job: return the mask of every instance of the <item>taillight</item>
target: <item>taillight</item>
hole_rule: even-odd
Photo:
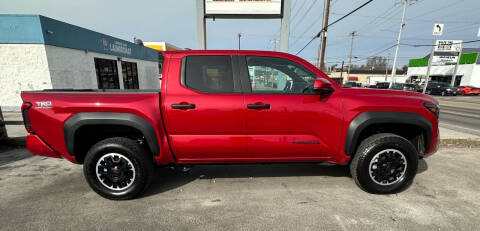
[[[424,106],[430,111],[438,118],[439,117],[439,113],[440,109],[439,106],[433,103],[424,103]]]
[[[32,106],[32,104],[28,102],[24,102],[22,105],[21,109],[22,113],[23,121],[24,121],[24,125],[28,133],[34,133],[34,132],[31,126],[28,113],[29,110]]]

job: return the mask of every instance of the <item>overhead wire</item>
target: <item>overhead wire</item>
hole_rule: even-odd
[[[341,17],[333,22],[329,24],[316,34],[303,48],[299,50],[296,54],[297,55],[303,51],[310,43],[321,35],[325,30],[327,28],[337,23],[347,17],[364,7],[373,1],[374,0],[368,0],[368,1],[364,3],[347,14]]]

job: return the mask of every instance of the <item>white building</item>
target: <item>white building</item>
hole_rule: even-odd
[[[480,87],[480,61],[478,58],[478,54],[480,51],[480,49],[472,48],[463,48],[462,53],[460,60],[460,64],[458,67],[456,79],[455,86],[473,86]],[[429,56],[419,59],[413,59],[409,61],[407,76],[408,79],[424,81],[427,71]],[[431,66],[430,76],[432,81],[437,81],[450,83],[454,74],[455,64],[446,64],[444,65]]]
[[[21,103],[20,92],[28,90],[58,89],[160,89],[158,77],[159,72],[158,63],[158,51],[123,40],[39,15],[0,15],[0,105],[4,111],[14,111],[19,110]]]

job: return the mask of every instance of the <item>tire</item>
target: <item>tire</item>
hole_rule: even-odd
[[[413,144],[405,138],[389,133],[383,133],[374,135],[362,141],[353,158],[350,164],[350,171],[353,179],[360,188],[367,192],[377,194],[388,194],[400,192],[409,187],[413,181],[417,171],[419,156]],[[381,162],[374,162],[387,155],[400,157],[402,153],[406,165],[396,165],[401,162],[382,164],[381,168],[376,166],[381,164]],[[396,172],[401,176],[386,176],[387,180],[375,179],[375,171],[384,171],[385,169]],[[395,164],[395,168],[389,168]]]
[[[86,155],[83,168],[86,180],[92,189],[102,197],[113,200],[125,200],[134,198],[143,192],[148,188],[154,173],[154,166],[153,161],[148,152],[135,141],[127,138],[117,137],[103,140],[92,146]]]

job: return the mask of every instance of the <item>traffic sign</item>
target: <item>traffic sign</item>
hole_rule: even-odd
[[[441,36],[443,33],[444,28],[444,24],[438,23],[437,22],[434,26],[432,35],[439,36]]]

